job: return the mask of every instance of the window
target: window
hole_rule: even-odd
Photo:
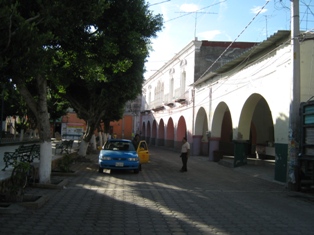
[[[174,81],[173,76],[170,80],[169,93],[169,100],[170,98],[169,102],[173,102],[172,101],[174,97],[173,93],[174,87]]]
[[[181,98],[185,98],[186,82],[186,73],[184,70],[181,74],[180,85],[180,92]]]

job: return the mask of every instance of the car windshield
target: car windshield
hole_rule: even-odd
[[[123,151],[135,151],[134,147],[132,143],[133,142],[117,141],[107,141],[103,148],[105,150]]]

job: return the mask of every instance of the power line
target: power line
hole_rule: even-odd
[[[256,18],[263,10],[269,2],[269,0],[264,4],[264,5],[257,13],[253,18],[246,26],[236,38],[234,41],[229,44],[229,45],[220,55],[212,64],[211,66],[207,68],[203,74],[198,78],[200,78],[204,76],[218,61],[226,52],[235,42],[244,32]]]
[[[192,14],[194,14],[194,13],[208,8],[222,3],[226,1],[226,0],[222,1],[221,1],[217,3],[210,5],[200,9],[197,11],[191,12],[187,12],[187,13],[182,15],[178,17],[173,18],[166,21],[164,22],[166,23],[170,21],[172,21],[185,16]]]
[[[167,2],[171,1],[172,0],[168,0],[164,1],[152,4],[151,4],[147,6],[152,6],[156,5]]]

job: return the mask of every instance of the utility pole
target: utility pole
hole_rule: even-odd
[[[299,138],[299,123],[300,119],[298,110],[300,105],[300,51],[299,36],[300,32],[299,17],[299,0],[291,0],[291,42],[292,50],[291,61],[292,65],[291,98],[290,102],[289,125],[289,132],[288,161],[290,164],[288,169],[288,173],[290,178],[291,183],[295,183],[294,169],[297,164],[297,153]]]
[[[265,29],[266,39],[268,38],[268,17],[272,15],[264,15],[265,19],[265,23],[266,23]]]
[[[196,38],[196,34],[197,24],[197,14],[216,14],[214,13],[201,12],[197,12],[196,10],[195,15],[195,19],[194,34],[194,38]]]

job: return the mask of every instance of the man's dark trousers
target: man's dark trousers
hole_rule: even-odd
[[[187,171],[187,162],[188,158],[187,157],[187,153],[181,153],[181,157],[183,166],[182,165],[181,171]]]

